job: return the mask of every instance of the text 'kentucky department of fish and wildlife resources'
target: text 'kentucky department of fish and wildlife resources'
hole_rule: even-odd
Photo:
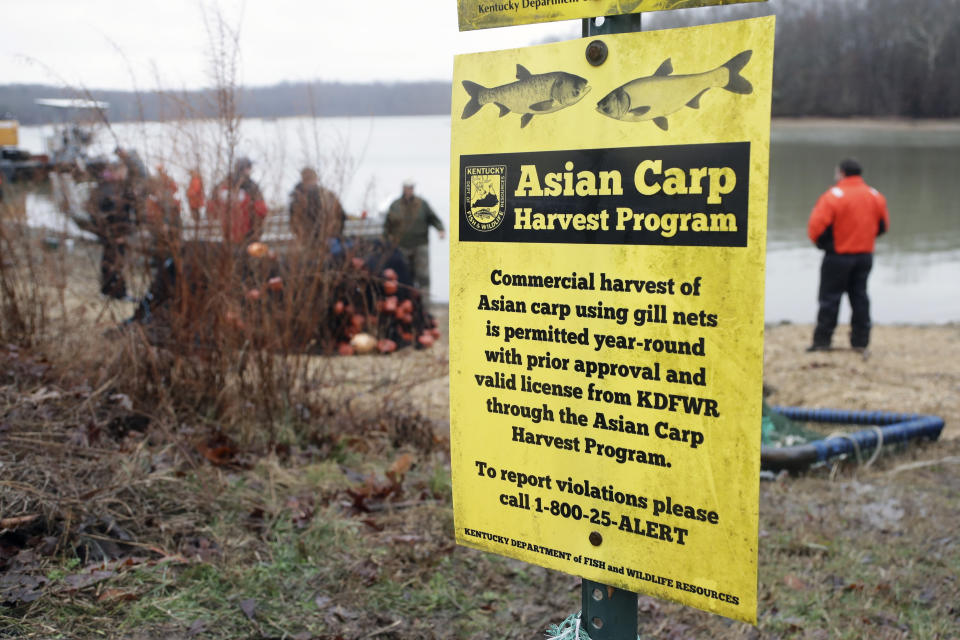
[[[747,2],[759,2],[767,0],[458,0],[459,30],[464,31],[469,30],[553,21],[580,19],[625,14],[689,8]]]

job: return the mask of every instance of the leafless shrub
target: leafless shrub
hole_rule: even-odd
[[[62,303],[63,271],[51,256],[45,254],[42,246],[45,240],[42,234],[29,228],[26,222],[25,194],[18,188],[11,188],[8,184],[6,198],[0,202],[0,343],[8,343],[28,347],[35,346],[43,341],[51,328],[51,312],[58,301]],[[63,238],[50,238],[49,243],[56,244]]]
[[[364,331],[376,339],[417,346],[421,335],[433,336],[431,320],[422,311],[418,291],[390,284],[381,272],[384,252],[361,245],[333,256],[326,243],[300,242],[286,235],[269,242],[269,254],[249,256],[247,244],[218,241],[218,223],[200,215],[185,222],[182,235],[162,252],[157,250],[158,236],[142,233],[137,244],[145,250],[137,263],[142,281],[151,283],[147,303],[141,303],[133,321],[111,332],[109,352],[90,355],[103,365],[99,381],[114,381],[115,388],[154,413],[176,417],[173,423],[201,419],[244,444],[259,447],[299,439],[322,439],[332,433],[363,430],[370,425],[370,409],[405,396],[411,383],[442,374],[444,365],[419,353],[406,353],[389,358],[373,355],[344,358],[351,337]],[[238,64],[238,31],[217,12],[204,15],[210,42],[212,90],[206,94],[211,102],[198,113],[194,103],[172,99],[168,112],[178,114],[161,127],[169,157],[156,157],[180,177],[197,171],[207,188],[229,173],[238,158],[245,155]],[[325,165],[329,186],[344,186],[354,168],[342,147],[333,150],[339,160]],[[317,166],[321,151],[315,123],[304,164]],[[393,306],[410,298],[407,316],[383,305],[383,299],[394,297]],[[282,145],[272,151],[281,161],[265,163],[279,166],[285,159]],[[433,447],[430,437],[405,438]],[[287,214],[282,210],[270,212],[267,222]],[[198,117],[213,110],[218,114],[212,121]],[[390,351],[392,347],[378,341],[377,350]]]

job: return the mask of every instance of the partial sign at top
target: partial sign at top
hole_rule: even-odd
[[[767,0],[458,0],[459,31],[463,31],[535,23],[667,10],[762,1]]]

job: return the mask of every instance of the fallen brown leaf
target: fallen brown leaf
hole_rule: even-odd
[[[414,459],[412,454],[408,453],[403,453],[393,462],[385,474],[390,480],[398,484],[400,483],[406,474],[412,467]]]
[[[97,602],[109,602],[130,601],[138,599],[139,595],[135,593],[118,589],[104,589],[97,597]]]

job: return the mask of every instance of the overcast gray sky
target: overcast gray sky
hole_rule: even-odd
[[[97,88],[141,89],[162,88],[195,88],[209,85],[209,42],[204,17],[219,10],[229,24],[240,25],[241,81],[248,86],[312,79],[348,81],[450,79],[453,54],[524,46],[551,37],[579,37],[579,21],[520,26],[459,33],[455,0],[222,0],[218,3],[189,0],[16,0],[4,2],[0,24],[0,83],[48,83]]]

